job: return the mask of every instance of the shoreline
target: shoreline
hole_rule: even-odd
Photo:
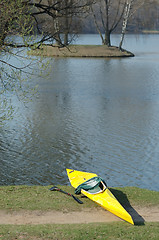
[[[136,226],[122,220],[116,216],[102,208],[89,199],[81,195],[77,198],[81,198],[84,204],[79,204],[68,196],[57,191],[49,191],[51,186],[37,186],[16,185],[12,186],[0,186],[0,239],[4,240],[23,239],[33,239],[37,240],[50,239],[64,240],[69,239],[76,240],[85,239],[89,240],[96,239],[118,239],[120,240],[143,239],[147,240],[152,239],[159,239],[158,226],[159,228],[159,208],[158,206],[159,192],[133,187],[127,187],[111,189],[116,193],[115,196],[120,200],[124,207],[128,207],[131,214],[136,222]],[[74,189],[69,186],[58,186],[73,195]]]
[[[98,222],[107,223],[105,222],[124,221],[119,218],[92,201],[81,194],[78,198],[82,200],[83,204],[79,204],[72,198],[57,191],[49,191],[51,186],[29,186],[22,185],[18,186],[0,186],[0,216],[1,214],[0,224],[12,224],[16,225],[27,224],[69,224],[76,223],[80,224],[85,223],[87,218],[87,223]],[[159,222],[159,210],[158,206],[159,192],[133,187],[126,187],[122,188],[111,188],[111,190],[114,195],[133,218],[135,224],[147,222]],[[74,189],[69,186],[60,186],[65,191],[74,194]]]
[[[119,48],[115,46],[107,47],[109,46],[99,45],[71,45],[67,47],[59,47],[55,45],[43,45],[39,48],[41,49],[32,50],[28,53],[31,55],[35,55],[37,56],[41,55],[47,57],[81,57],[86,58],[84,57],[99,58],[113,58],[130,57],[134,57],[134,54],[124,49],[120,50],[119,49]]]

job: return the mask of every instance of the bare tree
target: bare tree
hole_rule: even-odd
[[[159,26],[159,1],[157,0],[145,0],[143,5],[139,8],[135,12],[131,18],[130,16],[128,29],[129,31],[129,25],[134,31],[138,32],[147,31],[158,30]]]
[[[34,7],[33,8],[32,15],[34,17],[37,24],[37,27],[39,30],[43,35],[43,39],[51,39],[56,41],[58,45],[59,45],[63,46],[68,44],[69,42],[68,37],[70,33],[74,33],[77,32],[79,21],[77,21],[77,17],[82,15],[83,14],[88,11],[89,6],[92,4],[92,0],[80,0],[82,1],[74,0],[39,0],[35,0],[33,1],[29,1],[29,5]],[[61,37],[62,34],[64,34],[64,41]]]
[[[125,1],[127,0],[97,0],[96,3],[97,4],[92,5],[92,11],[94,19],[95,24],[98,32],[99,33],[102,40],[102,44],[104,45],[111,46],[111,41],[110,36],[111,34],[117,27],[121,22],[124,13]],[[104,36],[103,34],[104,32]]]
[[[124,14],[123,17],[122,30],[121,35],[121,39],[119,45],[119,49],[121,50],[125,34],[128,20],[129,18],[131,5],[133,1],[134,0],[127,0],[125,4]]]
[[[119,46],[120,50],[121,49],[127,26],[129,18],[133,16],[138,9],[145,3],[145,0],[96,0],[96,4],[92,5],[92,13],[93,15],[96,28],[102,40],[102,44],[104,45],[111,46],[111,41],[110,36],[117,28],[119,32],[120,27],[121,29],[121,38]]]
[[[143,5],[145,1],[143,0],[126,0],[124,10],[122,25],[121,37],[119,45],[119,49],[121,50],[124,38],[126,31],[127,26],[129,18]]]

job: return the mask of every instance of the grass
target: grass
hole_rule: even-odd
[[[120,188],[112,189],[112,191],[116,197],[120,200],[121,198],[121,200],[124,205],[129,201],[131,205],[146,206],[152,206],[159,205],[159,192],[155,191],[151,191],[146,189],[142,189],[135,187],[123,187],[125,188]]]
[[[56,46],[47,45],[43,45],[40,49],[30,51],[28,54],[35,55],[41,55],[49,57],[131,57],[135,55],[125,50],[120,51],[118,47],[113,46],[109,47],[105,45],[70,45],[67,47],[60,48]]]
[[[22,209],[31,210],[40,210],[47,211],[45,210],[75,211],[79,211],[85,208],[97,208],[98,206],[93,202],[86,198],[78,197],[85,203],[81,205],[77,203],[72,199],[70,200],[71,197],[68,196],[56,191],[49,191],[50,186],[0,186],[0,209],[11,210],[18,210]],[[150,206],[159,205],[159,192],[146,190],[147,189],[142,189],[134,187],[127,187],[123,188],[110,189],[113,193],[121,203],[126,204]],[[62,186],[61,188],[66,191],[72,194],[74,193],[74,189],[69,186]]]
[[[96,239],[109,240],[150,240],[159,240],[159,223],[145,223],[145,225],[134,226],[124,222],[105,223],[77,224],[67,224],[59,225],[55,224],[39,225],[0,225],[0,239],[5,240],[25,239],[26,240],[45,240],[49,239],[64,240],[81,240],[85,239],[90,240]],[[0,209],[9,211],[28,210],[39,210],[46,211],[50,210],[71,211],[79,211],[85,208],[98,208],[97,204],[94,203],[88,199],[79,197],[85,203],[81,205],[69,197],[59,192],[52,192],[48,190],[51,186],[0,186]],[[128,203],[137,206],[159,206],[159,192],[133,187],[126,187],[124,188],[111,189],[114,194],[124,205]],[[65,186],[60,187],[65,191],[67,191],[73,194],[75,190],[71,187]]]
[[[144,226],[132,226],[126,223],[121,222],[121,223],[93,224],[89,224],[57,225],[56,224],[52,225],[26,225],[22,226],[6,225],[1,225],[0,234],[0,239],[5,240],[25,239],[32,240],[32,239],[37,240],[41,239],[45,240],[49,239],[60,240],[82,240],[84,239],[91,240],[95,239],[108,240],[159,240],[159,223],[148,223]]]
[[[84,199],[85,204],[81,205],[76,203],[70,196],[68,196],[56,191],[49,191],[50,186],[17,186],[8,186],[4,187],[0,187],[0,209],[13,210],[39,210],[46,211],[50,210],[71,211],[81,210],[83,206],[85,207],[89,207],[90,200],[88,199]],[[62,189],[71,193],[75,193],[74,192],[73,188],[65,186],[63,186]],[[97,206],[93,202],[92,206]]]

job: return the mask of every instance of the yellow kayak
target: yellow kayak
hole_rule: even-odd
[[[94,179],[98,178],[97,174],[79,171],[74,170],[70,169],[66,169],[69,180],[72,186],[76,189],[80,187],[81,185],[81,193],[83,194],[110,212],[114,214],[124,220],[134,225],[134,223],[132,218],[130,215],[122,206],[114,196],[103,181],[101,180],[100,184],[98,184],[98,186],[93,188],[89,190],[86,190],[82,189],[83,184],[87,183],[88,182],[92,187],[93,185]]]

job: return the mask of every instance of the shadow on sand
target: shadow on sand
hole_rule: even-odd
[[[110,188],[109,188],[112,193],[116,198],[119,202],[124,208],[131,216],[133,220],[135,225],[144,225],[145,221],[143,217],[137,213],[137,212],[131,205],[125,193],[122,192],[122,191]]]

